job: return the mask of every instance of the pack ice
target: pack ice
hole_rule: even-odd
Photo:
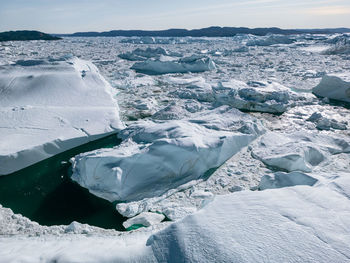
[[[119,117],[118,105],[113,98],[112,88],[100,74],[98,70],[92,63],[76,58],[57,60],[35,60],[19,61],[15,64],[1,67],[0,72],[0,129],[2,136],[0,143],[0,175],[8,174],[64,151],[114,132],[123,126]]]
[[[213,62],[211,58],[194,55],[194,56],[187,57],[179,59],[180,60],[171,61],[151,60],[151,59],[141,62],[136,62],[131,68],[137,72],[146,74],[151,75],[156,75],[172,73],[185,73],[192,72],[192,73],[208,71],[216,69],[215,63]]]
[[[350,204],[347,197],[326,187],[294,186],[296,187],[259,191],[244,191],[229,195],[217,196],[214,201],[201,210],[169,226],[165,229],[148,238],[147,245],[151,247],[158,262],[313,262],[349,262],[350,254],[349,248],[350,236],[346,229],[350,228],[350,223],[347,219],[350,215]]]
[[[333,74],[325,75],[317,86],[312,89],[313,93],[317,95],[322,97],[326,97],[332,99],[346,102],[350,102],[350,75],[348,72],[347,74],[343,73],[341,74]]]
[[[192,180],[196,180],[203,176],[209,169],[218,167],[245,146],[262,134],[264,130],[258,121],[248,115],[226,106],[223,106],[214,110],[202,112],[192,118],[167,121],[140,121],[129,126],[118,135],[125,141],[113,149],[99,150],[81,154],[72,159],[73,167],[72,179],[74,180],[94,194],[110,201],[132,201],[150,197],[159,196],[168,190],[174,188]]]

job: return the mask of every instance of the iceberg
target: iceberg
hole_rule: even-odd
[[[346,55],[350,54],[350,38],[344,35],[345,36],[339,36],[332,39],[330,39],[328,43],[330,43],[334,44],[333,46],[323,51],[322,53],[326,55]]]
[[[221,82],[214,88],[216,95],[216,103],[220,105],[229,105],[241,110],[274,113],[282,113],[299,103],[308,103],[308,99],[292,91],[288,88],[276,82],[265,82],[253,81],[246,83],[236,80],[232,80],[227,82]]]
[[[290,38],[290,37],[283,35],[268,35],[270,36],[262,37],[257,37],[254,39],[248,40],[246,44],[248,46],[269,46],[279,44],[291,44],[295,42],[295,40]]]
[[[130,125],[118,135],[124,140],[122,144],[112,149],[104,149],[81,154],[72,159],[73,169],[72,179],[95,195],[110,201],[133,201],[158,196],[169,190],[191,181],[203,177],[208,170],[219,167],[228,159],[263,133],[264,129],[256,119],[229,107],[224,106],[214,110],[201,112],[192,118],[167,121],[152,121],[148,120],[140,121]]]
[[[243,191],[228,195],[218,196],[204,208],[196,213],[172,224],[149,238],[146,244],[151,247],[158,262],[297,262],[348,262],[350,257],[350,234],[345,230],[350,228],[350,221],[346,219],[350,216],[350,203],[347,197],[325,187],[296,186],[291,188],[274,189],[262,191]]]
[[[21,61],[13,65],[3,66],[0,72],[0,129],[2,136],[0,143],[0,175],[9,174],[59,153],[120,130],[123,126],[120,120],[117,102],[113,97],[113,89],[101,75],[98,70],[92,63],[76,58],[66,60],[46,61],[37,62],[32,60],[27,62]]]
[[[152,48],[142,49],[138,48],[130,52],[123,53],[118,55],[118,57],[131,61],[139,61],[146,60],[150,58],[157,58],[159,59],[161,55],[167,56],[168,55],[169,55],[167,51],[164,49],[160,47],[156,48]]]
[[[349,141],[346,137],[339,135],[331,135],[319,134],[314,132],[299,131],[288,134],[273,132],[269,132],[262,136],[256,144],[257,145],[251,145],[253,157],[261,161],[266,165],[283,171],[294,172],[292,171],[311,172],[313,168],[328,160],[333,155],[344,153],[350,153],[350,146]]]
[[[346,102],[350,102],[350,78],[349,74],[330,74],[323,76],[323,77],[320,82],[317,86],[313,88],[312,92],[317,95],[322,97],[326,97],[327,98]]]
[[[278,172],[271,175],[264,175],[261,179],[259,186],[260,191],[261,190],[279,188],[296,186],[297,185],[306,185],[313,186],[318,180],[307,174],[299,172],[283,173],[285,172]]]
[[[157,75],[173,73],[187,73],[191,72],[194,73],[208,71],[216,69],[215,63],[208,57],[204,57],[190,56],[192,57],[183,58],[176,61],[172,61],[148,60],[141,62],[137,62],[130,68],[139,73],[142,73],[150,75]]]

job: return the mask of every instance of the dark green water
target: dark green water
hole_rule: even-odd
[[[102,148],[110,148],[120,143],[115,134],[93,142],[86,144],[57,155],[19,171],[6,176],[0,177],[0,203],[5,207],[11,208],[15,213],[19,213],[43,225],[52,225],[69,224],[73,221],[75,221],[105,228],[113,228],[119,230],[124,230],[122,222],[126,219],[116,211],[113,204],[103,199],[97,197],[91,194],[85,189],[70,180],[71,166],[69,159],[80,153]]]

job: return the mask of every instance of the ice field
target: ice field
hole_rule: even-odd
[[[114,134],[121,140],[116,146],[79,153],[69,160],[72,172],[70,180],[93,195],[112,203],[119,214],[125,217],[123,226],[130,231],[119,231],[76,222],[66,225],[45,226],[0,205],[0,262],[350,262],[350,35],[304,35],[276,35],[259,36],[243,35],[227,38],[94,37],[88,38],[68,37],[58,41],[2,42],[0,49],[0,179],[45,159],[108,135]]]

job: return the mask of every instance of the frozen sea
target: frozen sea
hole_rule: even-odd
[[[53,133],[55,152],[50,152],[44,146],[44,157],[28,161],[28,165],[92,140],[115,133],[121,142],[113,147],[78,153],[72,160],[72,181],[92,194],[111,203],[126,220],[123,225],[137,230],[122,232],[74,222],[70,225],[42,226],[0,205],[0,262],[214,262],[350,262],[350,116],[350,35],[308,35],[272,36],[239,35],[229,38],[123,38],[65,38],[59,41],[0,42],[0,111],[0,128],[6,133],[14,121],[16,129],[11,134],[26,132],[12,111],[32,111],[31,100],[40,102],[55,103],[45,97],[60,93],[60,86],[48,79],[47,87],[55,86],[55,93],[48,92],[44,95],[28,92],[28,97],[18,101],[12,97],[11,90],[20,90],[23,82],[7,81],[7,77],[15,78],[35,71],[34,78],[39,77],[42,70],[48,77],[53,71],[66,87],[64,96],[57,95],[57,100],[63,100],[53,118],[63,114],[67,107],[75,112],[64,116],[75,130],[64,135]],[[25,124],[34,123],[37,129],[44,125],[38,120],[43,115],[40,110],[27,117]],[[75,138],[73,147],[56,143]],[[15,164],[2,170],[14,172],[16,157],[11,157]],[[29,153],[36,147],[28,143],[28,149]],[[82,113],[89,125],[79,119]],[[1,145],[11,146],[11,142],[3,141]],[[101,91],[93,89],[96,85],[102,87]],[[3,154],[0,160],[5,161],[7,157]],[[48,128],[55,130],[54,124]],[[40,145],[39,134],[36,139]]]

